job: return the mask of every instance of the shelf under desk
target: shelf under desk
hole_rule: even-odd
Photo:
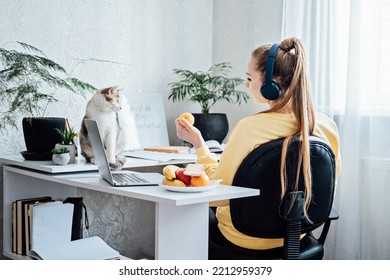
[[[13,258],[15,254],[11,254],[11,232],[10,227],[12,220],[12,214],[11,205],[14,200],[43,195],[50,195],[55,199],[63,199],[69,196],[75,196],[78,189],[85,189],[128,197],[134,198],[155,203],[155,259],[208,259],[208,206],[210,201],[229,199],[259,195],[258,190],[246,188],[226,186],[222,185],[211,191],[195,193],[183,193],[171,192],[161,187],[113,187],[101,179],[97,171],[87,172],[52,174],[45,172],[33,170],[17,166],[4,165],[3,204],[4,216],[3,239],[4,255]],[[151,174],[160,180],[163,176],[159,174]],[[7,162],[12,165],[12,160]]]

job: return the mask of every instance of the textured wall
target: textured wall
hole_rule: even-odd
[[[132,0],[125,1],[105,0],[97,1],[93,0],[0,0],[0,47],[12,46],[9,41],[20,41],[28,43],[44,51],[48,57],[55,60],[69,70],[74,69],[74,74],[79,78],[100,87],[118,84],[126,93],[137,94],[144,92],[160,92],[164,98],[167,123],[171,144],[181,144],[176,137],[173,122],[179,112],[186,111],[199,112],[199,106],[185,101],[174,103],[167,100],[169,88],[168,84],[176,79],[172,74],[172,69],[179,68],[194,70],[205,70],[213,63],[224,61],[232,61],[234,69],[233,75],[244,78],[250,51],[260,43],[279,40],[280,36],[282,9],[282,0],[268,0],[264,1],[242,0]],[[154,233],[153,232],[154,208],[153,204],[85,191],[81,191],[80,195],[84,196],[91,216],[91,228],[86,234],[99,234],[111,245],[124,254],[133,257],[150,256],[153,252]],[[67,117],[77,130],[83,116],[87,99],[77,96],[70,96],[65,92],[59,92],[60,102],[50,107],[47,115]],[[0,132],[0,155],[14,155],[25,149],[21,130],[10,128]],[[252,104],[247,104],[240,107],[228,104],[219,104],[211,112],[227,112],[231,128],[242,117],[260,110]],[[96,58],[120,63],[97,63],[91,62],[77,65],[77,59]],[[143,237],[135,236],[137,227],[145,229]],[[139,238],[145,238],[142,246],[133,242]],[[102,208],[95,208],[98,202],[106,206]],[[2,202],[0,202],[0,213],[2,218]],[[134,217],[142,217],[135,221]]]
[[[154,203],[120,196],[86,190],[79,190],[79,195],[83,197],[85,203],[88,207],[88,217],[90,225],[88,230],[84,229],[84,236],[92,236],[96,235],[100,236],[111,246],[116,249],[122,254],[134,258],[154,258],[154,243],[155,239],[154,232],[154,228],[155,211]]]
[[[174,80],[172,68],[182,68],[203,69],[209,66],[211,61],[212,27],[212,1],[206,0],[165,1],[151,0],[111,1],[77,0],[61,1],[57,0],[21,1],[1,0],[0,5],[0,47],[12,47],[11,41],[22,41],[35,46],[45,52],[47,56],[58,62],[68,70],[74,69],[74,74],[81,79],[91,83],[97,87],[102,87],[117,84],[127,93],[160,92],[167,103],[168,83]],[[52,115],[68,117],[72,124],[78,127],[84,113],[87,100],[77,96],[71,96],[64,92],[60,92],[61,102],[54,104],[48,108],[48,115]],[[0,131],[0,154],[15,154],[24,149],[21,130],[11,129]],[[103,59],[118,63],[100,63],[90,62],[78,65],[78,59],[88,58]],[[173,110],[166,110],[168,119],[173,119],[182,104],[175,104]]]
[[[71,0],[8,1],[0,0],[0,46],[5,47],[12,47],[11,41],[20,41],[28,43],[40,49],[50,58],[55,60],[69,70],[73,69],[76,76],[99,87],[117,84],[127,93],[158,92],[166,96],[168,83],[173,80],[172,69],[178,67],[206,68],[211,62],[212,24],[212,1],[204,0],[170,1],[147,0],[117,1]],[[134,258],[143,257],[154,257],[154,204],[115,196],[105,195],[87,191],[80,191],[89,210],[91,226],[86,235],[96,234],[102,236],[109,244],[117,249],[123,254]],[[65,92],[61,92],[58,96],[62,101],[50,107],[47,115],[63,116],[69,118],[71,124],[78,128],[84,113],[87,100],[77,96],[70,96]],[[11,129],[0,132],[0,155],[14,155],[25,149],[21,130]],[[77,59],[93,58],[102,59],[121,63],[85,63],[77,66]],[[176,112],[167,109],[167,115],[172,114],[171,119]],[[97,208],[98,204],[105,207]]]

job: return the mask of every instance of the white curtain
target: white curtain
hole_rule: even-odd
[[[317,109],[334,118],[340,130],[342,165],[342,173],[338,180],[336,197],[334,205],[340,215],[340,219],[333,223],[326,244],[326,259],[390,259],[390,147],[390,90],[386,82],[390,74],[390,0],[376,0],[368,1],[360,0],[316,1],[306,0],[290,1],[284,0],[284,9],[282,37],[295,36],[303,39],[307,50],[312,88]]]

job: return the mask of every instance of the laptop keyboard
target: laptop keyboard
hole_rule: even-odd
[[[132,173],[115,173],[113,174],[112,174],[114,181],[122,183],[132,184],[139,183],[149,183],[148,181],[142,178],[136,174]]]

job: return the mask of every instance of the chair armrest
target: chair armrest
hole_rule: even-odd
[[[319,238],[318,239],[319,242],[323,245],[324,245],[330,225],[332,220],[336,220],[339,219],[339,215],[337,211],[333,208],[332,208],[328,218],[325,222],[324,225],[323,229]]]
[[[335,220],[339,219],[339,215],[337,211],[333,208],[332,207],[331,212],[329,216],[330,221],[331,220]]]

